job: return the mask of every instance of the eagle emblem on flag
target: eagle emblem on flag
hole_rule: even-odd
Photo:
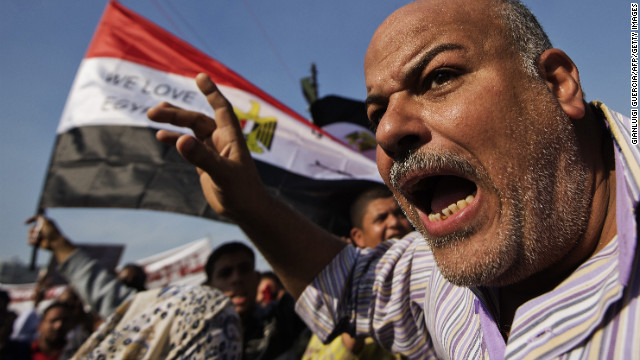
[[[349,145],[356,147],[360,152],[375,149],[377,145],[376,139],[372,136],[370,132],[364,131],[356,131],[346,135],[345,138],[348,141]]]
[[[250,100],[251,108],[248,112],[244,112],[234,107],[234,111],[239,121],[245,137],[249,150],[254,153],[263,153],[265,149],[270,150],[277,123],[277,119],[274,117],[260,117],[260,105],[257,101]]]

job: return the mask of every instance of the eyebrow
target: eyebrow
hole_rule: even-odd
[[[410,79],[418,76],[429,63],[439,54],[447,51],[456,50],[461,50],[464,48],[461,44],[453,43],[443,43],[425,52],[417,63],[412,66],[404,77],[403,82],[406,82]],[[368,96],[365,101],[365,108],[372,104],[381,104],[387,101],[385,96],[373,94]]]

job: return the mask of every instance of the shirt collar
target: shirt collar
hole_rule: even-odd
[[[593,106],[601,112],[614,140],[615,163],[616,169],[616,221],[619,245],[619,265],[620,283],[626,286],[629,280],[636,251],[637,235],[637,222],[638,206],[640,195],[640,150],[637,145],[637,140],[632,137],[631,120],[621,114],[611,110],[600,102],[592,102]]]

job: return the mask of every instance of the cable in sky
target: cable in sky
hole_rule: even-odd
[[[182,24],[186,26],[189,31],[194,35],[204,50],[205,50],[211,55],[217,58],[217,55],[204,39],[190,24],[181,14],[171,3],[171,1],[167,1],[166,4],[169,6],[172,13],[175,14]],[[160,4],[157,4],[157,0],[152,0],[158,8]],[[177,28],[176,24],[169,19],[172,25]],[[167,14],[160,9],[160,10],[167,18]],[[187,38],[181,35],[184,40]],[[179,32],[179,29],[175,30]]]
[[[243,3],[252,17],[253,19],[260,29],[264,37],[272,51],[276,57],[283,67],[286,73],[292,82],[297,86],[297,81],[293,75],[289,68],[280,55],[267,33],[259,19],[255,14],[249,5],[246,0],[242,0]]]

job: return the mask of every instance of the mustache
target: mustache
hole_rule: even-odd
[[[399,191],[402,183],[402,179],[406,178],[410,173],[420,171],[427,171],[431,173],[449,172],[453,172],[457,175],[463,176],[469,179],[487,179],[488,175],[484,171],[476,169],[469,161],[457,155],[450,153],[442,153],[438,154],[434,153],[416,152],[412,152],[401,158],[394,161],[391,167],[389,180],[392,187]]]

